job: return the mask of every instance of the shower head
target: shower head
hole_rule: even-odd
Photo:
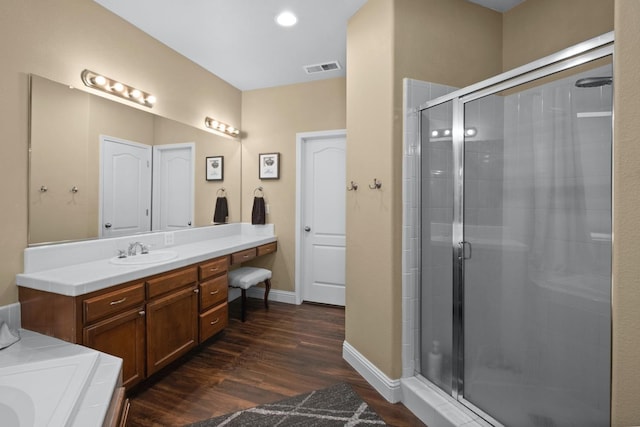
[[[577,80],[575,83],[575,87],[583,88],[600,87],[606,85],[611,85],[613,80],[612,77],[588,77]]]

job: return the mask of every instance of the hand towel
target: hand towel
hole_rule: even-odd
[[[221,197],[217,197],[214,214],[213,221],[215,223],[226,223],[228,218],[228,205],[226,197],[222,196]]]
[[[254,197],[254,200],[252,212],[252,224],[265,224],[266,219],[265,206],[265,202],[263,197]]]
[[[18,332],[11,331],[8,326],[4,321],[0,320],[0,349],[3,349],[11,345],[20,340],[20,336]]]

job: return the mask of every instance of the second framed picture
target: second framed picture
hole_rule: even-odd
[[[259,156],[259,179],[279,179],[280,167],[279,169],[280,159],[280,153],[260,153]]]
[[[215,156],[211,157],[206,157],[206,181],[223,181],[224,177],[223,173],[224,161],[223,163],[224,157],[222,156]]]

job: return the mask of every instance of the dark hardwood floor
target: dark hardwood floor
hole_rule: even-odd
[[[249,299],[246,323],[239,321],[239,300],[230,304],[230,324],[223,332],[129,392],[131,407],[127,426],[180,426],[243,409],[280,400],[345,381],[391,426],[425,426],[402,404],[391,404],[375,391],[342,357],[342,346],[344,339],[344,308],[310,304],[294,305],[272,302],[267,312],[259,299]]]

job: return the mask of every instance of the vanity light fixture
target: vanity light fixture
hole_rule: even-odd
[[[105,92],[142,105],[152,108],[156,101],[156,97],[150,94],[107,77],[86,69],[81,74],[82,82],[88,87],[100,90]]]
[[[210,117],[205,117],[205,126],[211,129],[215,130],[224,134],[235,138],[239,136],[240,130]]]

